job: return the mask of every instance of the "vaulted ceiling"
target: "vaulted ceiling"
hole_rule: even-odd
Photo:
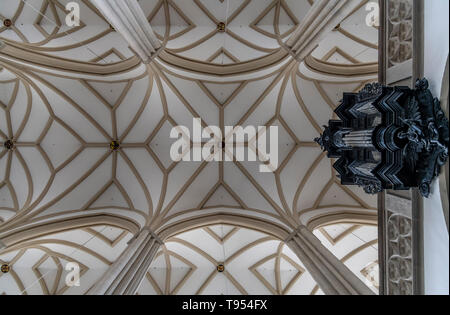
[[[189,295],[194,294],[217,295],[306,295],[323,294],[305,267],[295,254],[281,241],[269,235],[243,228],[224,225],[216,225],[186,232],[168,240],[155,259],[138,291],[138,294],[176,294]],[[377,228],[373,226],[364,226],[348,224],[336,224],[317,229],[315,233],[327,247],[336,252],[339,258],[375,292],[377,292],[377,272],[373,272],[373,268],[377,266]],[[225,266],[225,272],[217,272],[217,266]]]
[[[5,294],[9,295],[84,294],[107,271],[109,266],[117,259],[126,247],[133,235],[127,231],[110,226],[93,226],[88,228],[78,229],[54,234],[24,242],[0,254],[0,264],[8,264],[11,270],[8,274],[0,274],[0,295]],[[80,286],[67,286],[66,281],[67,274],[66,267],[67,263],[77,263],[80,268]]]
[[[374,224],[376,215],[376,198],[364,194],[359,188],[341,186],[330,161],[313,141],[333,114],[344,91],[356,91],[377,78],[377,29],[365,25],[365,0],[326,37],[310,56],[299,63],[282,47],[313,3],[307,0],[144,0],[140,3],[163,46],[159,56],[147,65],[142,64],[127,45],[89,1],[81,0],[81,25],[72,29],[65,25],[65,0],[14,0],[0,3],[0,26],[6,18],[12,21],[12,27],[0,27],[0,38],[6,45],[0,51],[0,236],[9,237],[12,232],[67,223],[65,229],[75,229],[78,238],[83,241],[94,230],[105,229],[110,232],[104,238],[94,233],[103,249],[97,249],[99,263],[89,269],[104,268],[119,255],[128,236],[146,226],[162,233],[181,224],[183,230],[196,227],[195,220],[220,214],[236,218],[254,218],[289,230],[302,223],[314,228],[335,223]],[[274,173],[260,173],[258,162],[173,162],[168,152],[174,140],[169,138],[171,128],[180,124],[192,128],[193,117],[201,117],[204,125],[229,126],[279,126],[279,166]],[[29,264],[29,272],[39,272],[39,266],[70,258],[70,246],[48,249],[32,244],[1,260],[18,260],[32,250],[36,258],[38,250],[49,259]],[[176,257],[185,255],[168,243],[158,257]],[[56,284],[41,283],[44,292],[61,292]],[[68,240],[72,232],[50,236],[56,240]],[[152,284],[155,292],[172,292],[175,287],[165,288]],[[274,243],[272,254],[281,255],[284,250]],[[256,151],[253,138],[242,145]],[[226,32],[221,32],[217,26],[221,21],[227,24]],[[9,140],[14,144],[12,150],[5,147]],[[120,146],[111,148],[113,140]],[[18,238],[29,243],[35,240]],[[187,259],[184,264],[193,267]]]
[[[219,295],[250,294],[277,295],[281,294],[304,295],[323,294],[300,260],[283,242],[272,236],[254,230],[228,225],[213,225],[180,234],[168,239],[156,256],[137,293],[141,295],[168,294],[180,294],[187,295],[196,294]],[[52,235],[25,242],[0,254],[0,264],[8,263],[12,268],[9,274],[0,274],[0,295],[29,294],[84,294],[106,272],[108,267],[122,252],[132,236],[129,232],[109,226],[97,226]],[[376,293],[378,289],[377,272],[372,272],[377,266],[377,227],[346,224],[335,224],[315,230],[315,234],[357,275]],[[77,262],[80,266],[80,287],[68,287],[65,282],[66,274],[65,267],[68,262]],[[224,272],[217,272],[218,265],[226,267]]]

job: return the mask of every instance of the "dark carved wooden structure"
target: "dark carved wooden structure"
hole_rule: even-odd
[[[341,104],[335,111],[340,120],[331,120],[320,138],[315,139],[328,154],[328,157],[338,159],[334,166],[339,174],[343,185],[358,185],[363,187],[366,192],[372,194],[380,192],[385,189],[400,190],[406,190],[417,186],[424,197],[429,197],[431,184],[434,178],[439,175],[441,168],[446,162],[448,158],[449,130],[448,121],[440,107],[440,102],[434,98],[428,88],[428,80],[417,80],[415,90],[407,87],[389,87],[378,84],[370,84],[358,93],[345,93]]]

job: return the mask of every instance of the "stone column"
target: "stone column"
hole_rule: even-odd
[[[88,295],[134,295],[145,276],[149,268],[151,263],[159,248],[164,243],[153,232],[148,229],[143,229],[135,238],[131,240],[128,247],[122,254],[110,267],[103,277],[98,281],[96,285],[89,290]]]
[[[283,47],[289,51],[298,61],[302,61],[313,52],[313,51],[324,38],[335,28],[354,10],[360,5],[361,1],[357,0],[316,0],[306,16],[297,27]]]
[[[157,53],[158,49],[161,48],[161,44],[152,29],[149,23],[137,0],[93,0],[92,2],[110,23],[116,31],[120,33],[139,57],[141,58],[144,63],[149,63]]]
[[[293,232],[285,242],[297,255],[325,294],[330,295],[372,295],[374,294],[363,282],[326,248],[322,244],[316,236],[304,226],[300,226],[297,230]]]

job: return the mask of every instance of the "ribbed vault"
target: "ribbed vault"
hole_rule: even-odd
[[[228,1],[179,0],[139,1],[164,48],[153,62],[147,65],[140,63],[128,46],[89,1],[81,0],[81,26],[69,29],[64,23],[66,1],[37,0],[33,1],[10,1],[0,4],[0,22],[10,18],[12,27],[0,27],[0,39],[6,44],[0,50],[0,238],[6,245],[19,246],[15,252],[7,251],[9,261],[19,260],[30,250],[43,252],[41,264],[66,259],[68,254],[42,248],[40,241],[47,225],[59,233],[53,239],[63,238],[67,230],[81,228],[89,235],[90,228],[83,219],[133,233],[146,226],[157,232],[183,230],[209,216],[232,216],[258,221],[290,232],[302,223],[313,228],[326,226],[331,222],[362,224],[376,223],[376,198],[363,194],[359,188],[341,186],[330,161],[313,141],[333,113],[344,91],[356,91],[377,78],[377,29],[365,25],[365,0],[328,35],[309,57],[298,62],[285,50],[285,43],[308,12],[313,1],[301,0],[232,0]],[[260,173],[256,162],[173,162],[169,156],[171,128],[180,124],[192,128],[192,118],[201,117],[204,125],[229,126],[279,126],[279,167],[272,173]],[[59,286],[42,283],[43,292],[62,292]],[[105,258],[111,246],[104,242],[105,249],[95,249]],[[240,145],[256,150],[254,138]],[[175,252],[168,244],[158,258]],[[217,28],[220,22],[227,22],[226,33]],[[174,293],[172,288],[158,288],[164,293]],[[101,268],[91,266],[79,258],[86,268]]]
[[[280,295],[305,295],[322,293],[300,260],[283,242],[272,236],[245,228],[227,225],[213,225],[180,234],[168,239],[164,247],[159,251],[137,294],[180,294],[184,295],[197,294],[218,294],[231,295],[236,294],[265,295],[269,294]],[[376,227],[347,224],[333,224],[316,230],[315,234],[330,248],[338,252],[341,260],[349,266],[351,270],[376,291],[378,279],[372,268],[377,268],[377,231]],[[225,266],[225,272],[218,272],[217,266]]]

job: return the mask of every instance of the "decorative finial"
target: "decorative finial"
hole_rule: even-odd
[[[320,146],[323,151],[325,147],[324,146],[324,141],[323,134],[321,134],[320,137],[315,138],[314,141]]]

